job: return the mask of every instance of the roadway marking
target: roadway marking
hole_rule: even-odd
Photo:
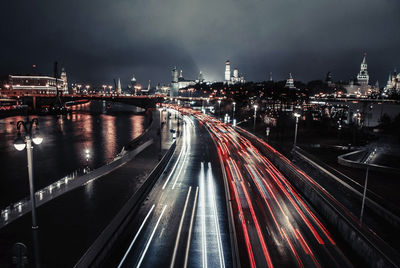
[[[197,185],[195,195],[194,204],[192,209],[192,213],[190,223],[188,236],[186,248],[185,255],[184,264],[184,268],[186,268],[187,267],[188,257],[190,246],[191,237],[193,225],[195,212],[196,208],[198,193],[199,188]]]
[[[186,211],[188,202],[190,196],[191,190],[192,187],[190,186],[188,191],[184,207],[180,222],[176,239],[174,248],[173,255],[170,266],[170,268],[174,267],[175,260],[180,238],[182,227]]]
[[[128,255],[132,247],[140,233],[151,213],[155,207],[154,203],[143,221],[139,229],[131,243],[128,248],[128,249],[122,259],[118,266],[118,268],[120,268]]]
[[[225,267],[224,257],[223,255],[222,242],[221,238],[219,222],[217,214],[216,202],[215,193],[213,182],[213,178],[211,172],[211,164],[212,163],[208,162],[208,170],[207,175],[209,186],[208,184],[209,189],[208,190],[212,197],[212,205],[214,217],[214,221],[217,237],[218,250],[219,254],[220,268]]]
[[[146,244],[145,248],[141,256],[137,265],[136,266],[137,268],[140,267],[141,264],[147,251],[155,233],[157,228],[164,213],[167,207],[167,205],[164,205],[163,209],[159,217],[153,230],[149,239]]]

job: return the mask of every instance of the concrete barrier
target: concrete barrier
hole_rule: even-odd
[[[344,166],[360,169],[364,169],[366,168],[366,164],[360,163],[359,159],[361,154],[362,155],[369,153],[367,151],[359,150],[357,151],[356,151],[341,155],[337,157],[337,159],[338,163]],[[400,169],[384,166],[373,164],[368,164],[370,170],[400,174]]]
[[[307,199],[330,226],[335,228],[337,233],[350,247],[357,255],[365,261],[365,264],[371,267],[398,267],[400,262],[398,254],[389,246],[371,232],[369,232],[359,224],[357,219],[348,212],[339,202],[335,203],[335,199],[321,187],[319,188],[314,184],[310,182],[310,178],[300,170],[285,157],[271,147],[265,146],[257,137],[250,133],[239,128],[237,128],[244,136],[250,139],[253,143],[279,170]]]
[[[123,232],[125,228],[135,214],[140,205],[144,200],[163,171],[168,163],[174,152],[176,147],[176,141],[174,141],[167,152],[155,168],[151,172],[143,184],[131,197],[113,219],[97,238],[77,263],[74,267],[80,268],[81,267],[99,267],[107,254],[113,247],[114,244]]]

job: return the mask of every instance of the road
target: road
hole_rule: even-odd
[[[155,185],[140,209],[137,215],[129,225],[125,246],[112,259],[111,264],[121,267],[232,267],[232,262],[230,240],[223,181],[221,168],[215,146],[207,130],[192,117],[184,115],[181,130],[182,135],[178,140],[176,151],[166,169]],[[175,114],[171,111],[173,120]]]
[[[329,232],[314,211],[298,193],[290,183],[268,159],[258,152],[251,142],[241,135],[232,127],[204,114],[197,113],[196,117],[208,127],[214,139],[218,145],[218,154],[223,161],[229,186],[231,197],[234,201],[234,206],[233,210],[241,263],[242,267],[335,267],[351,267],[351,264],[338,247]]]

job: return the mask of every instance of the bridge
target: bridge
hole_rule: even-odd
[[[144,95],[136,96],[120,94],[63,94],[59,96],[62,105],[68,102],[83,100],[102,100],[110,102],[118,102],[132,105],[143,108],[156,108],[156,103],[160,103],[166,100],[177,101],[177,100],[184,101],[206,101],[211,99],[203,97],[167,97],[163,95]],[[5,94],[9,97],[21,100],[26,104],[33,108],[35,111],[39,109],[44,106],[50,106],[55,104],[57,99],[57,94],[26,94],[22,95],[9,93],[11,94]]]

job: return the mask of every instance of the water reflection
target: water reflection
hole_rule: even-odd
[[[104,148],[104,152],[105,156],[108,161],[112,160],[115,155],[116,155],[116,150],[115,146],[116,142],[116,134],[115,117],[113,116],[105,116],[105,118],[103,118],[104,123],[103,126],[104,126],[103,130]]]
[[[40,189],[56,181],[77,169],[81,169],[88,165],[92,169],[100,166],[112,160],[118,152],[120,152],[123,146],[143,132],[145,119],[143,115],[138,115],[130,113],[132,106],[113,105],[114,114],[102,114],[102,102],[94,102],[80,105],[80,111],[76,106],[74,112],[70,115],[56,116],[48,115],[39,117],[40,131],[44,139],[43,144],[34,147],[34,161],[36,188]],[[0,174],[0,209],[29,195],[29,189],[26,166],[26,151],[19,152],[14,149],[13,142],[16,137],[16,121],[25,120],[25,116],[16,116],[0,120],[0,161],[1,165]],[[85,152],[86,148],[91,152],[88,161]]]

